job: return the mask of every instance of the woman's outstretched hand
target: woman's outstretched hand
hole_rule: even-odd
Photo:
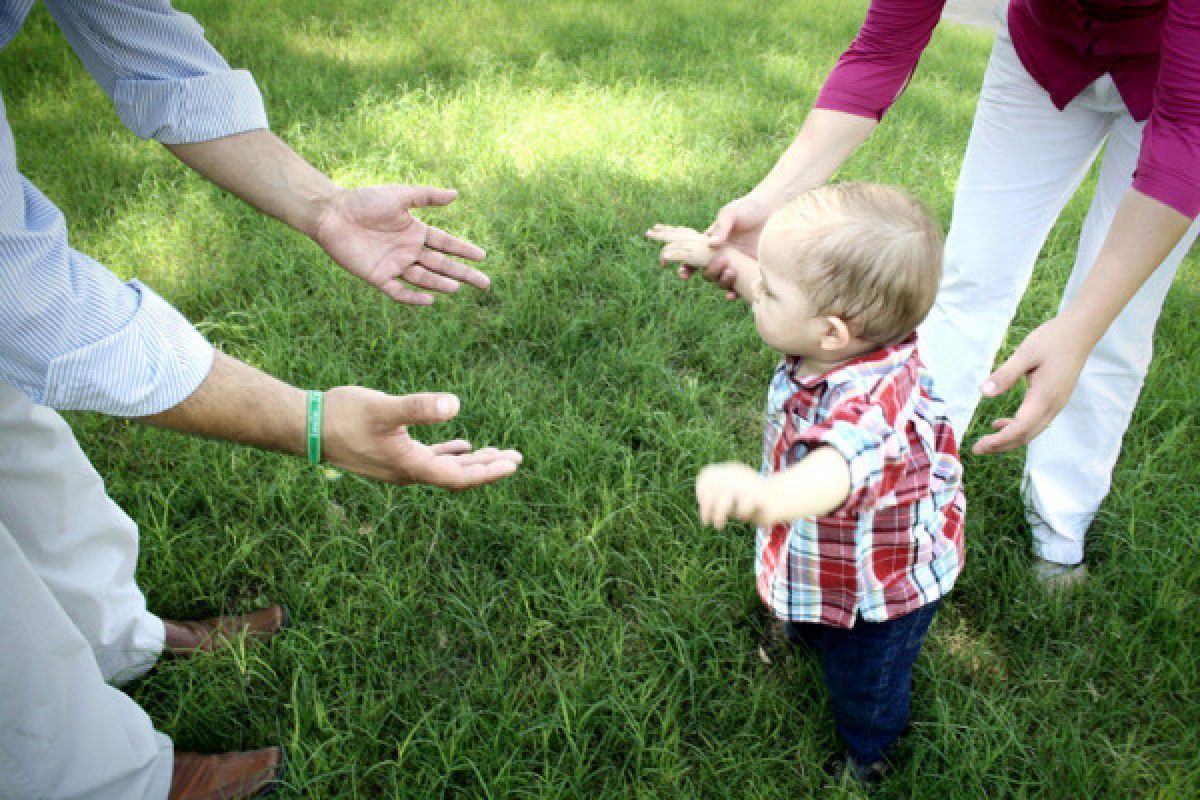
[[[757,258],[758,243],[763,228],[773,209],[749,194],[727,204],[719,211],[716,218],[706,231],[710,248],[720,250],[728,245],[751,258]],[[717,253],[703,270],[703,277],[726,290],[728,299],[736,299],[740,296],[735,290],[738,274],[727,254]],[[681,277],[689,277],[695,270],[685,273],[681,267]]]
[[[994,397],[1009,391],[1023,375],[1028,379],[1028,387],[1018,410],[1012,417],[996,419],[992,425],[997,431],[978,440],[971,449],[976,454],[988,454],[1008,451],[1028,444],[1046,428],[1069,401],[1090,351],[1086,337],[1077,335],[1063,318],[1057,316],[1031,332],[1017,349],[983,384],[982,391],[985,397]]]

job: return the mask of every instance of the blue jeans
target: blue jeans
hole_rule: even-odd
[[[905,729],[909,719],[912,668],[940,602],[940,599],[894,620],[878,623],[857,619],[854,627],[847,629],[812,623],[786,623],[786,632],[792,642],[812,647],[819,655],[837,730],[845,743],[850,756],[861,765],[869,765],[883,758]]]

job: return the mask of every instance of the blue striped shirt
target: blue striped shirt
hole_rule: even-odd
[[[203,381],[212,364],[213,348],[178,311],[138,281],[123,282],[101,264],[69,247],[65,221],[61,211],[18,171],[13,135],[0,97],[0,378],[28,394],[36,402],[60,409],[93,410],[123,416],[139,416],[159,412],[184,400]],[[262,100],[250,73],[232,70],[204,38],[202,28],[188,15],[174,11],[166,0],[43,0],[86,68],[113,102],[121,121],[137,135],[169,144],[198,142],[268,126]],[[0,50],[7,46],[21,28],[35,0],[5,0],[0,5]]]

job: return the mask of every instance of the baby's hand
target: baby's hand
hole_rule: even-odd
[[[664,247],[660,253],[660,264],[665,267],[670,263],[679,263],[681,277],[688,277],[695,269],[707,266],[716,253],[709,247],[707,236],[691,228],[657,224],[645,233],[647,238],[664,243]]]
[[[765,479],[757,472],[744,464],[734,463],[724,463],[705,466],[696,479],[696,489],[701,521],[722,530],[730,517],[760,525],[766,524],[766,506],[768,499]]]

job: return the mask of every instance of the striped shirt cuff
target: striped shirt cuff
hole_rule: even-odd
[[[134,279],[125,284],[139,296],[138,308],[126,326],[112,335],[54,359],[49,366],[44,404],[60,410],[91,410],[118,416],[135,417],[158,413],[176,405],[192,394],[208,375],[214,358],[214,348],[180,313],[154,292]]]
[[[122,122],[136,135],[144,139],[154,139],[164,144],[183,144],[207,141],[247,131],[268,128],[267,116],[261,95],[251,74],[243,69],[184,78],[165,80],[126,78],[117,80],[112,91],[112,98]]]

